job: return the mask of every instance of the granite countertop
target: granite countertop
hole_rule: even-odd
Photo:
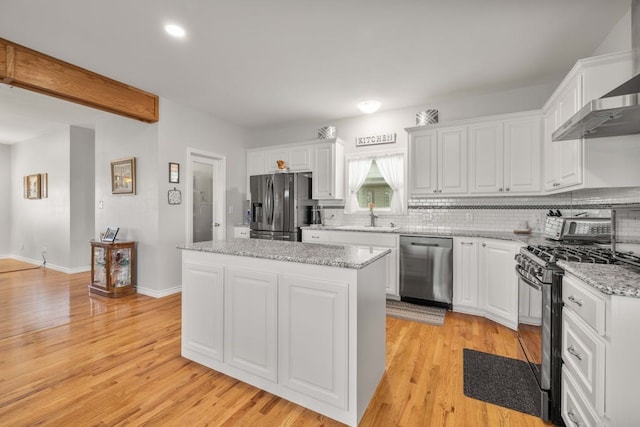
[[[589,285],[605,294],[629,297],[640,298],[640,267],[636,267],[624,264],[603,264],[581,263],[562,261],[557,264],[567,272],[571,273]]]
[[[542,235],[537,233],[529,234],[516,234],[512,232],[489,231],[477,230],[464,230],[436,231],[427,229],[420,227],[368,227],[353,225],[355,226],[334,226],[327,225],[323,226],[316,226],[302,227],[302,229],[317,230],[359,232],[372,233],[387,233],[407,235],[414,235],[440,237],[463,237],[486,238],[515,241],[520,242],[526,245],[555,245],[560,243],[545,239]]]
[[[224,241],[211,241],[177,245],[178,249],[189,250],[213,253],[299,263],[311,264],[352,269],[360,269],[389,253],[391,249],[365,246],[320,245],[308,243],[251,239],[233,239]]]

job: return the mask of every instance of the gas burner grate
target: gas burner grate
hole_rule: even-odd
[[[592,246],[549,246],[541,245],[531,246],[527,246],[527,251],[544,261],[548,263],[554,263],[560,260],[575,262],[603,264],[612,264],[618,262],[623,262],[635,265],[640,265],[640,257],[627,253],[615,252],[610,249]]]

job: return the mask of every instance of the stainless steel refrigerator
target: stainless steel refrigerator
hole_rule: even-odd
[[[250,176],[251,208],[250,237],[259,239],[301,241],[301,234],[300,227],[308,224],[308,216],[309,208],[314,202],[311,198],[311,173],[276,173],[272,174]]]

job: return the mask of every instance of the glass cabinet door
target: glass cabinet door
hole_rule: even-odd
[[[93,249],[93,263],[94,261],[93,270],[94,275],[93,278],[93,282],[103,287],[107,287],[106,272],[106,253],[105,248],[96,246]]]
[[[112,286],[117,287],[122,287],[131,285],[131,248],[123,248],[119,249],[111,250],[111,276]]]

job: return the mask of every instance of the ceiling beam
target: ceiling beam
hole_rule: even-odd
[[[114,80],[14,43],[0,38],[0,81],[3,83],[48,95],[79,104],[106,111],[145,122],[152,123],[159,121],[158,96]]]

